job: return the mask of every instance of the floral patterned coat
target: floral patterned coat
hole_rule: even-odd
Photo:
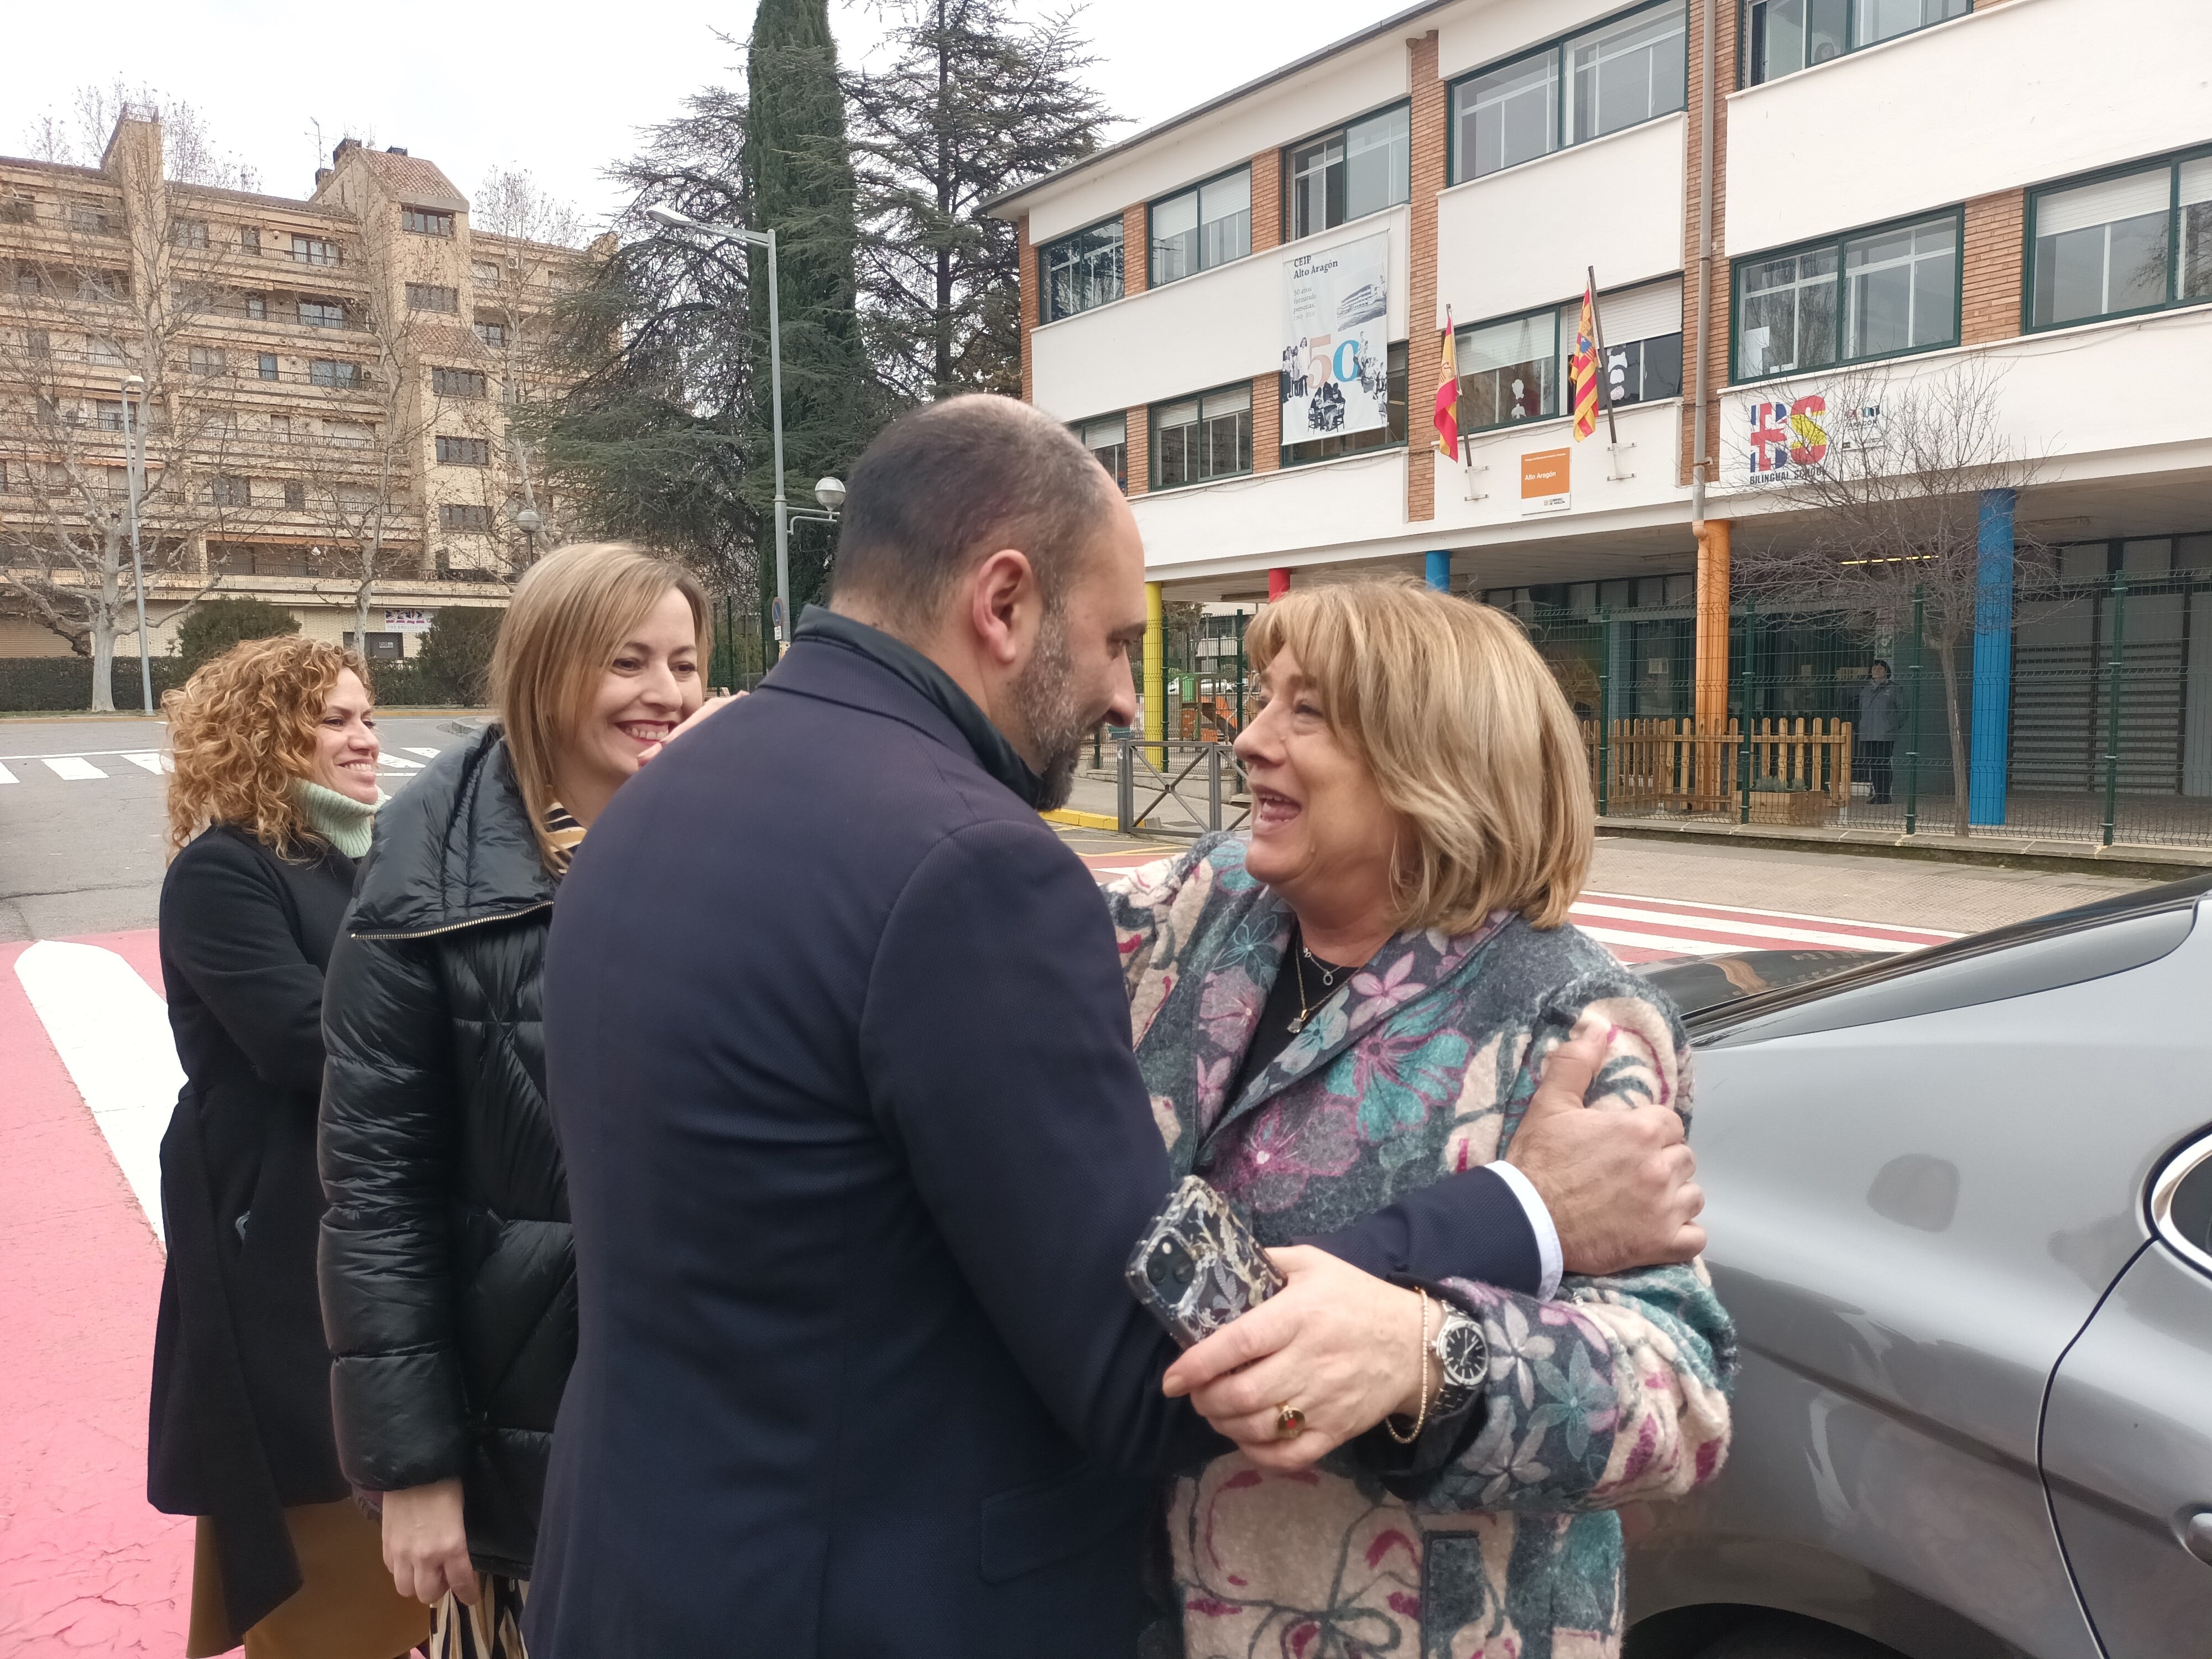
[[[1376,1434],[1296,1474],[1266,1473],[1234,1454],[1172,1484],[1168,1504],[1169,1550],[1189,1659],[1341,1659],[1387,1653],[1407,1659],[1576,1659],[1618,1654],[1622,1635],[1620,1504],[1683,1493],[1718,1470],[1728,1443],[1735,1336],[1702,1264],[1565,1281],[1551,1303],[1463,1280],[1437,1286],[1481,1320],[1492,1358],[1486,1389],[1468,1414],[1425,1435],[1412,1465],[1392,1468]],[[1413,932],[1395,937],[1232,1101],[1225,1097],[1287,948],[1291,915],[1283,902],[1245,871],[1243,840],[1215,836],[1109,885],[1140,1064],[1176,1176],[1200,1173],[1244,1210],[1272,1246],[1345,1226],[1445,1173],[1492,1160],[1511,1140],[1545,1054],[1583,1019],[1602,1021],[1611,1034],[1596,1105],[1624,1108],[1653,1099],[1689,1114],[1688,1057],[1681,1021],[1662,996],[1571,925],[1546,932],[1505,911],[1462,937]]]

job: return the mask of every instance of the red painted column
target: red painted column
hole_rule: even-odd
[[[1291,571],[1287,567],[1271,568],[1268,572],[1268,599],[1271,603],[1280,599],[1289,592],[1291,584]]]

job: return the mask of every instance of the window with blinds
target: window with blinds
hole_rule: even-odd
[[[2029,327],[2051,327],[2212,299],[2212,154],[2171,159],[2105,178],[2041,190],[2031,198]]]

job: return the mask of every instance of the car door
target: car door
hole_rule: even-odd
[[[2041,1462],[2057,1531],[2083,1603],[2105,1650],[2115,1659],[2203,1659],[2212,1639],[2212,1132],[2183,1147],[2153,1180],[2148,1202],[2154,1238],[2136,1255],[2059,1364],[2050,1390],[2041,1438]]]

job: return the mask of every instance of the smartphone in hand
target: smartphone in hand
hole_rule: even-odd
[[[1193,1346],[1285,1287],[1286,1281],[1243,1219],[1218,1192],[1198,1176],[1187,1177],[1141,1237],[1124,1275],[1133,1292],[1185,1349]]]

